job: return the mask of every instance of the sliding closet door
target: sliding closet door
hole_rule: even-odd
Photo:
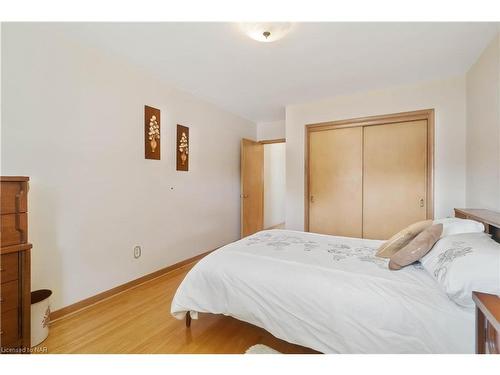
[[[427,120],[406,122],[364,127],[364,163],[363,186],[363,237],[374,239],[387,239],[408,225],[426,218],[427,155]]]
[[[309,231],[317,233],[356,237],[362,237],[362,146],[363,140],[361,127],[344,128],[311,132],[309,136]]]

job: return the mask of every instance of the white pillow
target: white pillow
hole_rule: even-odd
[[[468,219],[454,218],[445,218],[441,219],[433,220],[433,224],[443,224],[443,231],[441,235],[441,238],[445,237],[449,235],[464,233],[469,233],[484,232],[485,229],[483,223]]]
[[[459,305],[465,307],[473,307],[472,291],[476,291],[500,295],[500,244],[496,242],[486,233],[465,233],[446,236],[436,243],[431,251],[420,260],[421,264],[438,282],[450,299]]]

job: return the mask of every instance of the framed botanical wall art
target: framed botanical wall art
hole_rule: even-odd
[[[181,125],[177,125],[177,161],[176,163],[178,171],[188,171],[189,167],[189,128]]]
[[[145,158],[147,159],[160,160],[160,110],[149,106],[145,106],[144,115],[145,113],[145,122],[144,126],[145,136]]]

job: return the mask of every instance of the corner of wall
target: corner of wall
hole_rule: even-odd
[[[265,122],[261,122],[257,123],[256,128],[256,138],[258,141],[265,140],[279,139],[286,138],[285,133],[286,135],[285,124],[285,120],[277,120],[279,121]]]
[[[500,154],[500,33],[498,33],[481,53],[474,63],[466,73],[466,204],[470,207],[486,208],[500,210]],[[491,165],[497,165],[497,168],[492,168]]]

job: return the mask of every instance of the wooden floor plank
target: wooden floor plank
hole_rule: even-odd
[[[217,354],[241,354],[252,345],[263,344],[284,353],[314,353],[313,350],[288,343],[273,336],[261,328],[222,315],[200,314],[200,318],[193,321],[189,329],[185,327],[184,321],[179,321],[170,315],[170,305],[176,290],[186,274],[194,265],[193,263],[114,296],[82,310],[61,318],[51,323],[49,337],[39,347],[46,347],[48,353],[158,353],[173,354],[194,353]]]

